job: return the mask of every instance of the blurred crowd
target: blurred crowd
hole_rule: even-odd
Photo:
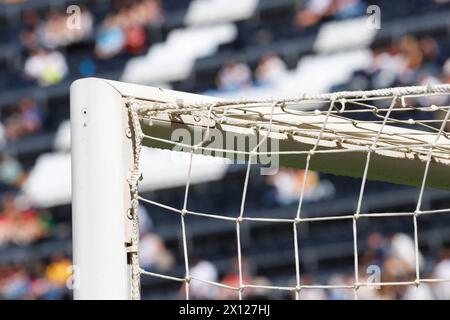
[[[16,103],[18,104],[6,111],[2,116],[0,122],[0,147],[5,145],[6,142],[14,142],[20,140],[21,138],[33,135],[37,133],[42,129],[45,118],[45,110],[43,110],[39,107],[37,102],[30,98],[25,98]]]
[[[440,42],[431,36],[420,37],[409,35],[385,46],[377,47],[372,50],[372,62],[369,68],[355,71],[353,76],[348,83],[342,84],[342,87],[336,89],[355,90],[366,90],[378,88],[386,88],[398,86],[437,84],[450,82],[450,66],[449,49],[446,42]],[[229,92],[236,91],[255,86],[272,86],[278,83],[289,71],[281,57],[275,53],[271,52],[263,56],[253,71],[246,63],[231,59],[219,72],[217,76],[217,88],[221,91]]]
[[[446,300],[450,299],[450,283],[443,281],[422,282],[417,287],[413,284],[416,278],[415,269],[415,256],[414,241],[410,236],[403,233],[396,233],[388,236],[377,233],[372,233],[367,237],[364,250],[360,255],[359,274],[359,282],[372,285],[361,285],[356,292],[359,300],[426,300],[439,299]],[[203,259],[193,259],[190,273],[193,278],[198,278],[210,282],[221,283],[223,287],[212,285],[202,281],[192,280],[190,284],[190,299],[238,299],[237,291],[226,287],[238,288],[240,284],[240,275],[237,257],[231,260],[230,266],[225,274],[221,275],[214,263]],[[299,300],[353,300],[355,296],[354,286],[355,282],[354,272],[345,273],[341,272],[334,272],[326,276],[301,271],[300,278],[301,285],[316,287],[302,289],[299,293]],[[276,290],[267,288],[268,286],[277,287],[296,287],[296,281],[295,276],[286,283],[273,283],[268,277],[258,274],[257,266],[253,265],[251,260],[244,256],[242,260],[242,283],[253,286],[242,291],[242,299],[269,299],[275,296],[291,299],[296,299],[293,291],[285,295],[273,294]],[[450,273],[450,248],[444,248],[435,263],[431,263],[432,267],[430,271],[421,273],[421,279],[449,279]],[[423,271],[425,266],[430,263],[419,253],[419,264]],[[185,296],[184,285],[180,291],[180,300]],[[377,285],[381,283],[392,283],[389,285]],[[401,282],[406,283],[394,285]]]
[[[82,77],[95,75],[98,61],[107,61],[122,55],[127,58],[145,53],[153,42],[146,28],[162,25],[166,19],[161,0],[113,0],[113,6],[104,17],[99,18],[87,6],[81,6],[79,25],[69,29],[66,11],[52,9],[43,14],[31,9],[25,10],[19,40],[25,54],[21,67],[23,80],[44,87],[58,84],[72,75]],[[2,107],[0,117],[0,249],[21,248],[44,242],[50,238],[70,238],[70,226],[61,229],[51,209],[35,208],[21,192],[30,169],[22,164],[17,154],[6,151],[5,147],[44,131],[49,113],[36,99],[24,97],[7,109]],[[384,45],[372,48],[372,64],[367,68],[355,71],[350,80],[329,90],[358,90],[422,84],[450,83],[450,54],[448,45],[434,35],[408,35]],[[56,253],[47,258],[25,263],[0,261],[0,299],[58,299],[71,297],[71,262],[68,255]],[[404,234],[385,235],[373,233],[366,240],[365,249],[360,258],[360,279],[365,279],[367,268],[372,265],[381,266],[382,282],[415,280],[414,244],[410,237]],[[274,86],[290,71],[282,55],[269,50],[259,60],[255,67],[238,58],[230,59],[215,75],[215,87],[222,92],[231,92],[249,88]],[[328,20],[349,18],[365,14],[367,3],[357,0],[309,0],[295,13],[290,25],[300,30],[313,28]],[[155,230],[146,209],[141,207],[141,265],[145,270],[167,272],[180,263]],[[442,283],[421,283],[417,289],[413,286],[383,286],[378,291],[360,287],[358,294],[361,299],[393,299],[430,298],[450,299],[450,286]],[[277,175],[269,176],[266,181],[269,191],[266,195],[269,202],[281,207],[296,203],[306,173],[301,170],[281,169]],[[209,259],[192,258],[190,271],[192,276],[234,287],[239,286],[239,271],[237,258],[232,259],[225,274]],[[336,191],[334,185],[310,171],[306,185],[304,201],[317,201],[334,197]],[[420,257],[421,266],[428,272],[421,277],[450,279],[450,249],[444,249],[433,263]],[[217,299],[236,298],[238,293],[193,280],[191,284],[191,299]],[[326,276],[306,272],[302,277],[302,284],[354,285],[353,274],[336,273]],[[304,299],[353,299],[353,291],[338,289],[302,290],[300,297]],[[277,285],[260,273],[249,257],[243,257],[242,268],[244,282],[262,286]],[[67,54],[69,47],[90,40],[93,44],[75,70],[69,63]],[[271,293],[262,288],[252,288],[244,291],[244,298],[268,298]],[[3,0],[2,2],[21,2],[21,0]],[[185,293],[181,287],[180,298]],[[288,284],[295,287],[295,281]]]
[[[6,194],[3,198],[2,209],[0,212],[0,247],[10,244],[14,244],[20,246],[28,245],[45,237],[49,236],[52,231],[54,224],[51,214],[46,210],[33,208],[24,201],[20,197],[16,197],[12,194]]]
[[[31,81],[35,81],[42,86],[54,85],[60,82],[69,75],[69,68],[64,51],[72,44],[88,39],[95,39],[95,47],[92,54],[86,54],[86,58],[79,65],[77,70],[70,71],[77,72],[82,76],[90,76],[95,74],[95,59],[109,59],[123,53],[130,55],[143,54],[147,48],[150,40],[145,29],[148,26],[161,24],[164,20],[160,0],[124,0],[115,2],[115,9],[100,21],[96,21],[94,16],[87,7],[81,6],[69,16],[64,12],[52,9],[43,16],[33,9],[26,10],[23,15],[23,29],[20,34],[20,42],[27,54],[23,69],[25,78]]]
[[[50,300],[65,299],[71,298],[72,275],[71,262],[64,254],[59,253],[52,256],[49,261],[35,261],[31,264],[18,263],[0,264],[0,300],[5,299],[9,300],[26,299],[32,300],[35,299],[46,299]]]

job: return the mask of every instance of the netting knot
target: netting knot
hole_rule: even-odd
[[[128,179],[127,180],[130,186],[136,186],[138,182],[143,180],[143,174],[141,171],[131,170],[130,170]]]
[[[339,101],[341,105],[341,107],[342,108],[338,109],[338,113],[343,113],[345,111],[346,105],[347,100],[345,98],[341,98]]]
[[[132,208],[136,208],[138,206],[139,202],[138,200],[134,198],[134,199],[131,200],[131,204]],[[134,217],[134,213],[133,211],[133,215]]]

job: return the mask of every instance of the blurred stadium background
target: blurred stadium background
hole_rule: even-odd
[[[70,283],[71,247],[69,94],[70,83],[78,78],[94,76],[224,97],[263,97],[412,85],[450,83],[450,0],[143,0],[0,0],[0,299],[71,299]],[[350,221],[305,224],[300,235],[300,257],[304,284],[353,283],[353,244]],[[255,223],[242,229],[245,277],[258,284],[285,285],[295,280],[291,225]],[[414,279],[412,221],[402,218],[372,220],[363,224],[360,233],[361,268],[373,264],[381,265],[383,281]],[[233,224],[196,218],[187,221],[192,273],[207,279],[233,285],[237,282],[235,228]],[[178,217],[165,214],[158,209],[142,206],[141,211],[141,264],[148,269],[183,277],[184,272]],[[252,175],[246,209],[261,216],[287,217],[294,212],[303,175],[302,170],[283,169],[275,176]],[[241,188],[246,166],[205,166],[191,192],[193,210],[235,212],[240,203]],[[360,180],[317,174],[308,181],[304,211],[306,215],[351,213],[355,209]],[[425,273],[437,278],[450,278],[450,215],[439,215],[424,219],[420,226],[421,263]],[[371,211],[414,211],[418,193],[414,188],[370,182],[367,187],[364,209]],[[183,198],[184,174],[165,166],[164,156],[154,152],[153,157],[156,180],[146,190],[154,199],[180,208]],[[142,298],[182,298],[182,289],[177,282],[142,277]],[[388,287],[381,290],[362,291],[360,298],[407,299],[414,296],[411,287]],[[450,284],[420,285],[418,297],[425,299],[450,299]],[[352,290],[316,290],[302,292],[303,299],[353,299]],[[450,208],[450,198],[447,192],[429,189],[424,200],[428,208]],[[236,298],[228,293],[198,284],[191,287],[192,298]],[[376,4],[381,12],[380,29],[368,27],[367,7]],[[288,293],[253,290],[245,298],[292,298]],[[79,28],[69,28],[66,21],[80,13]]]

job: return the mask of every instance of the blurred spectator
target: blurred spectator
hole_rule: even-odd
[[[38,261],[33,261],[31,265],[19,264],[15,265],[5,264],[0,264],[0,300],[5,299],[65,299],[69,298],[69,291],[66,286],[67,279],[68,280],[70,261],[60,254],[56,254],[48,265]]]
[[[6,187],[13,188],[19,188],[24,180],[26,176],[22,167],[20,163],[14,158],[10,156],[5,153],[0,153],[0,191],[2,185]]]
[[[145,206],[140,204],[138,208],[139,220],[140,246],[140,252],[139,256],[140,262],[144,269],[151,270],[167,270],[173,266],[175,262],[175,260],[171,252],[168,250],[163,241],[159,236],[151,231],[153,227],[153,222]]]
[[[55,49],[60,46],[67,45],[74,42],[79,41],[88,37],[92,34],[93,29],[94,17],[86,7],[81,7],[81,10],[79,20],[79,25],[72,28],[67,27],[67,20],[68,16],[56,10],[52,10],[48,13],[46,21],[38,27],[37,32],[41,44],[48,49]]]
[[[350,300],[354,299],[354,293],[352,289],[349,290],[344,288],[345,289],[339,289],[335,288],[337,289],[330,289],[329,291],[328,298],[331,300]],[[334,274],[336,275],[332,275],[328,281],[328,285],[334,286],[353,285],[354,279],[353,277],[350,277],[343,274]]]
[[[61,53],[57,51],[47,51],[43,49],[37,49],[32,52],[30,56],[25,62],[24,71],[27,76],[34,80],[37,80],[39,85],[44,86],[52,85],[61,82],[68,73],[68,69],[65,57]]]
[[[29,50],[33,50],[39,47],[39,38],[37,34],[36,30],[41,22],[39,14],[35,10],[29,9],[24,11],[22,19],[24,27],[20,35],[20,40],[23,47]]]
[[[251,300],[269,300],[270,298],[270,289],[264,287],[268,287],[272,285],[271,281],[267,278],[263,276],[255,276],[252,280],[252,284],[259,287],[252,288],[251,292],[246,296],[246,299]]]
[[[5,125],[4,129],[5,135],[5,140],[8,141],[15,141],[23,137],[22,125],[20,113],[19,114],[18,110],[13,110],[13,111],[5,120]]]
[[[423,55],[424,68],[429,69],[434,72],[436,68],[436,63],[442,64],[441,57],[441,51],[438,43],[432,36],[426,36],[419,40],[419,45]]]
[[[433,276],[433,278],[440,279],[450,279],[450,248],[445,248],[441,253],[440,261],[436,264]],[[450,282],[445,282],[443,283],[436,283],[434,287],[435,288],[436,296],[439,299],[446,300],[450,299]]]
[[[143,26],[150,25],[160,25],[163,21],[163,16],[161,4],[159,0],[143,0],[134,3],[131,7],[129,11],[129,17],[131,22],[135,25]]]
[[[52,257],[50,264],[46,267],[45,274],[49,285],[45,294],[45,299],[62,299],[67,291],[67,286],[69,279],[71,276],[71,268],[72,264],[70,260],[63,254],[57,254]]]
[[[30,28],[25,28],[20,34],[20,40],[21,44],[25,49],[30,50],[36,50],[39,46],[40,45],[39,38],[37,34],[34,29]]]
[[[277,202],[282,205],[288,205],[298,201],[304,184],[303,198],[305,201],[315,201],[325,197],[328,197],[334,194],[334,188],[329,181],[320,181],[319,176],[316,172],[310,170],[306,176],[306,182],[304,183],[305,175],[306,171],[288,168],[280,168],[276,174],[267,176],[268,184],[275,186],[275,197]]]
[[[30,281],[28,272],[24,269],[19,267],[6,267],[2,272],[0,269],[0,299],[2,296],[6,299],[15,300],[20,299],[24,299],[29,298],[29,291]]]
[[[19,139],[25,136],[31,135],[39,131],[42,127],[43,119],[44,117],[37,104],[34,100],[27,98],[20,100],[17,106],[10,115],[6,117],[5,122],[5,136],[7,141],[14,141]]]
[[[116,14],[107,16],[103,22],[99,34],[97,35],[95,52],[98,57],[104,59],[109,59],[119,54],[125,49],[128,54],[140,54],[144,52],[147,47],[148,40],[145,26],[155,24],[160,24],[163,20],[162,10],[159,0],[146,0],[133,3],[130,7],[121,7]]]
[[[22,20],[25,27],[28,28],[32,29],[38,27],[41,22],[41,19],[37,11],[32,9],[26,9],[23,11],[23,15]]]
[[[305,5],[304,9],[298,12],[296,16],[295,22],[297,26],[302,27],[308,27],[317,24],[325,17],[331,16],[332,12],[332,8],[333,0],[308,0]]]
[[[237,257],[232,259],[231,266],[231,271],[223,277],[222,281],[221,281],[224,285],[235,288],[240,288],[240,282],[239,261]],[[242,284],[252,284],[252,279],[250,269],[250,261],[245,257],[241,257]],[[233,299],[238,299],[238,291],[225,288],[220,288],[218,296],[218,299],[222,300]],[[245,288],[243,292],[242,291],[242,296],[244,299],[253,294],[253,288]]]
[[[133,55],[143,53],[147,47],[147,35],[144,28],[139,25],[135,25],[128,27],[125,31],[125,39],[126,37],[125,44],[126,52]]]
[[[384,260],[381,270],[382,272],[381,282],[402,282],[413,281],[414,277],[414,274],[407,263],[401,259],[394,257],[389,257]],[[408,288],[407,286],[397,285],[398,286],[392,285],[394,286],[381,286],[379,290],[382,299],[396,300],[401,299],[404,295]]]
[[[390,240],[390,253],[389,251],[390,256],[400,259],[405,263],[409,271],[415,270],[416,262],[416,252],[415,248],[414,241],[409,235],[402,233],[395,233]],[[419,266],[423,266],[423,257],[419,251],[417,251],[418,257]]]
[[[139,230],[140,234],[146,234],[147,232],[151,232],[154,226],[153,220],[152,220],[146,207],[141,204],[138,205],[139,225]]]
[[[168,251],[164,243],[158,235],[148,232],[141,236],[140,243],[140,254],[139,256],[142,267],[149,270],[167,270],[172,267],[174,263],[174,259],[172,254]]]
[[[40,130],[42,126],[43,118],[42,114],[39,109],[37,104],[34,100],[30,99],[24,99],[19,102],[18,109],[21,119],[21,124],[23,135],[30,135]]]
[[[218,89],[226,91],[232,91],[241,89],[247,87],[251,85],[251,72],[249,68],[246,64],[240,63],[234,60],[232,60],[225,65],[219,72],[217,80],[218,84]]]
[[[392,45],[385,50],[377,50],[374,52],[373,67],[373,72],[374,76],[373,83],[374,87],[380,88],[383,87],[390,87],[394,86],[407,70],[407,62],[404,56],[399,53],[398,46]]]
[[[359,0],[333,0],[333,16],[338,19],[346,19],[355,17],[360,16],[366,13],[366,5],[363,1]]]
[[[118,24],[117,18],[114,16],[108,16],[104,21],[102,25],[101,29],[96,39],[96,45],[95,49],[97,57],[104,59],[108,59],[113,57],[121,52],[125,44],[125,36],[123,31]]]
[[[365,249],[360,259],[361,264],[364,270],[370,265],[378,265],[378,266],[382,265],[382,262],[386,257],[389,253],[389,244],[388,239],[379,233],[372,233],[368,235],[366,240]]]
[[[285,75],[287,71],[287,68],[283,60],[274,53],[268,53],[262,57],[259,63],[255,73],[256,79],[259,85],[269,85],[277,83],[283,75]]]
[[[429,284],[427,283],[422,282],[418,287],[412,286],[408,286],[405,292],[401,298],[403,300],[432,300],[434,299],[434,295],[432,290]]]
[[[404,74],[402,78],[403,83],[411,82],[413,78],[415,71],[419,69],[422,65],[424,60],[424,55],[421,49],[419,42],[416,37],[412,36],[405,36],[400,40],[399,45],[399,50],[400,54],[404,57],[405,61],[405,65],[406,69],[404,70]]]
[[[0,245],[4,245],[9,243],[13,243],[17,245],[26,245],[48,236],[53,222],[51,217],[43,211],[37,211],[36,209],[32,208],[22,199],[19,201],[14,194],[8,194],[4,196],[3,203],[3,207],[0,213]]]
[[[359,0],[308,0],[306,3],[304,8],[297,13],[295,20],[295,24],[300,27],[307,27],[315,25],[321,22],[325,19],[333,17],[339,19],[345,19],[359,16],[365,13],[365,7],[363,2]]]
[[[327,297],[324,289],[316,288],[312,289],[307,289],[301,290],[299,296],[300,300],[326,300]],[[311,274],[304,274],[301,278],[301,284],[304,285],[316,285],[318,284],[315,279]]]
[[[58,287],[65,287],[70,276],[70,270],[71,264],[70,260],[66,258],[64,254],[56,254],[52,259],[51,263],[47,266],[46,271],[46,276],[49,281],[54,285]]]
[[[190,269],[190,273],[191,277],[196,278],[207,281],[214,282],[218,282],[218,271],[214,264],[209,261],[192,258],[191,261],[192,265]],[[217,295],[218,291],[218,287],[193,279],[192,280],[189,285],[190,293],[190,298],[195,300],[198,299],[215,299]],[[181,289],[181,295],[184,296],[184,288]]]

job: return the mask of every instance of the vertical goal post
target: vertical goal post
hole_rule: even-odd
[[[291,98],[263,99],[232,101],[163,89],[94,78],[76,80],[71,87],[72,197],[73,231],[73,260],[76,267],[74,299],[122,299],[139,298],[139,278],[141,271],[135,267],[131,260],[137,260],[136,216],[138,167],[140,145],[169,149],[181,143],[171,143],[171,134],[178,128],[184,128],[192,132],[199,129],[203,140],[185,147],[184,151],[205,153],[217,156],[233,157],[240,153],[248,160],[257,155],[279,155],[279,165],[362,178],[361,199],[366,178],[421,187],[421,197],[425,186],[450,190],[450,145],[445,126],[449,117],[450,106],[425,106],[423,112],[440,111],[440,119],[433,122],[411,119],[398,119],[390,115],[399,109],[412,110],[405,99],[426,95],[449,95],[450,85],[412,87],[303,96]],[[256,132],[278,149],[259,152],[260,143],[254,148],[245,143],[243,150],[233,150],[228,154],[218,147],[214,150],[203,145],[204,139],[216,132],[225,133],[224,139],[254,136]],[[350,104],[366,110],[377,119],[369,122],[346,117]],[[373,107],[363,101],[375,103],[383,99],[390,101],[387,107]],[[186,281],[189,281],[188,263],[186,263]],[[424,130],[411,129],[414,124]],[[301,287],[299,277],[296,291]],[[183,207],[183,215],[188,211]]]
[[[77,282],[74,292],[74,299],[131,299],[130,269],[127,260],[127,247],[131,242],[131,233],[132,223],[128,213],[131,207],[130,187],[127,181],[133,166],[133,150],[128,112],[125,105],[125,99],[129,97],[152,101],[175,102],[180,99],[187,101],[214,101],[215,99],[184,93],[175,93],[169,90],[148,87],[95,78],[88,78],[75,81],[70,88],[71,110],[71,140],[73,243],[74,278]]]

